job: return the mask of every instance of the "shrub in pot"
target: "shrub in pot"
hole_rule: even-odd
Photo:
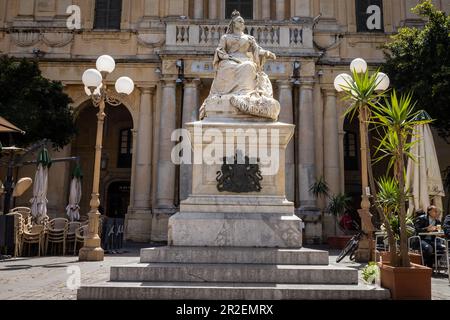
[[[430,122],[429,120],[419,120],[419,111],[415,111],[415,105],[412,101],[412,94],[404,94],[398,98],[395,89],[389,98],[385,98],[383,102],[373,104],[371,121],[376,127],[381,136],[380,143],[377,150],[381,155],[378,160],[385,159],[389,161],[388,171],[392,169],[393,176],[379,181],[378,186],[380,190],[377,194],[378,205],[383,208],[381,212],[389,243],[389,263],[380,263],[381,285],[390,289],[393,299],[431,299],[431,269],[423,266],[411,264],[408,252],[408,221],[406,205],[408,194],[405,190],[405,162],[410,155],[409,150],[411,146],[410,138],[414,133],[414,126]],[[397,239],[400,245],[396,246]]]

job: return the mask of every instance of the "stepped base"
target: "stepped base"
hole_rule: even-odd
[[[140,263],[124,266],[115,266],[111,268],[111,281],[158,282],[217,282],[240,283],[265,283],[288,284],[292,283],[303,284],[358,284],[358,275],[356,270],[344,267],[332,266],[334,267],[324,266],[278,265],[238,264],[209,264],[159,263],[149,264]]]
[[[389,299],[390,295],[388,290],[377,288],[373,288],[363,285],[331,285],[291,284],[246,284],[224,283],[192,283],[140,282],[108,282],[101,285],[95,285],[83,286],[78,292],[78,300],[88,299],[95,300],[121,300],[125,299],[132,300],[357,300],[376,300]]]
[[[239,264],[272,264],[281,265],[285,264],[290,265],[328,265],[328,252],[324,251],[305,248],[297,249],[256,248],[225,248],[205,247],[187,247],[165,246],[167,247],[146,248],[141,250],[140,263],[187,263],[228,264],[232,263]]]
[[[82,286],[78,291],[78,299],[119,299],[142,300],[147,299],[182,300],[280,300],[355,299],[388,299],[390,295],[388,290],[358,284],[358,270],[345,267],[328,265],[328,252],[310,249],[245,248],[237,247],[226,248],[216,247],[170,247],[163,247],[142,249],[140,263],[111,267],[111,281],[95,285]]]

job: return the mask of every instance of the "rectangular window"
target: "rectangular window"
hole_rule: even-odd
[[[101,29],[120,30],[121,19],[122,7],[122,0],[96,0],[95,5],[95,12],[94,29]]]
[[[345,170],[349,170],[350,171],[354,170],[358,170],[358,164],[357,141],[357,135],[353,132],[346,131],[346,132],[344,136],[344,164]]]
[[[227,0],[226,3],[226,13],[225,17],[227,20],[231,18],[231,13],[235,10],[239,11],[241,15],[244,19],[253,19],[253,0]]]
[[[355,0],[356,15],[357,27],[357,32],[384,32],[383,11],[383,4],[382,0]]]
[[[119,151],[118,160],[118,168],[131,168],[132,158],[132,134],[131,129],[124,129],[120,131]]]

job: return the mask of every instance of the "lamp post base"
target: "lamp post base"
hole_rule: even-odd
[[[358,213],[361,219],[361,227],[365,235],[364,234],[359,242],[358,247],[355,256],[355,262],[366,262],[373,261],[373,255],[374,251],[373,244],[373,237],[374,227],[371,220],[372,216],[369,209],[363,208],[358,210]]]
[[[104,250],[100,247],[83,247],[79,252],[79,261],[103,261],[104,259]]]
[[[372,261],[374,260],[371,257],[370,241],[366,238],[362,238],[359,242],[357,252],[356,250],[355,258],[355,262],[362,263]]]

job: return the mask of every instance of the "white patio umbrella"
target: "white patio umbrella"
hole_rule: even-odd
[[[48,199],[47,201],[48,183],[48,170],[51,165],[51,161],[48,152],[48,151],[45,147],[40,153],[38,159],[38,165],[34,181],[33,190],[33,196],[30,201],[31,205],[31,212],[34,218],[38,224],[41,223],[44,218],[47,217],[47,207]]]
[[[431,202],[442,211],[442,197],[445,197],[441,174],[439,165],[432,133],[429,124],[416,125],[412,141],[418,141],[412,147],[410,151],[416,161],[409,159],[407,169],[406,186],[412,195],[409,201],[409,206],[415,210],[421,209],[426,211]],[[423,110],[419,116],[419,120],[431,119],[431,117]]]
[[[79,214],[80,208],[79,203],[81,199],[82,193],[81,179],[82,177],[81,170],[78,165],[74,171],[73,178],[71,182],[70,189],[69,199],[69,203],[66,208],[66,212],[71,222],[72,221],[78,221],[80,218],[80,212]]]

